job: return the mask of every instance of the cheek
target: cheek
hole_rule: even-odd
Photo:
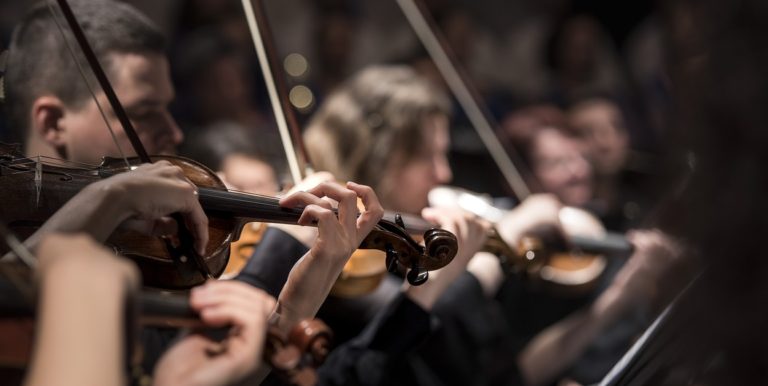
[[[547,167],[541,167],[537,169],[536,176],[541,184],[545,191],[552,191],[558,188],[558,186],[562,184],[563,179],[561,174],[557,168]]]
[[[391,185],[387,194],[387,202],[394,207],[391,209],[412,213],[419,213],[421,209],[427,206],[428,200],[428,193],[434,187],[429,178],[426,178],[423,172],[420,168],[409,167],[402,170],[391,179]]]

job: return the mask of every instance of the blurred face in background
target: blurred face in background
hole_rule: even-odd
[[[385,173],[384,177],[387,187],[384,192],[376,192],[382,195],[382,200],[388,209],[414,214],[419,214],[423,208],[428,207],[428,194],[430,190],[439,185],[449,183],[453,177],[447,157],[450,141],[448,126],[449,121],[447,116],[440,114],[435,114],[424,118],[422,127],[423,145],[420,149],[419,154],[411,155],[402,167],[393,167]]]
[[[555,128],[548,127],[538,130],[531,143],[530,155],[533,172],[544,192],[555,194],[565,205],[576,206],[581,206],[585,204],[591,199],[593,194],[591,166],[581,153],[579,144],[576,139],[569,136]]]
[[[628,138],[622,113],[616,104],[607,100],[597,99],[576,105],[569,114],[568,118],[570,126],[576,133],[580,140],[586,155],[593,164],[596,174],[603,175],[612,175],[621,170],[625,163],[628,151]]]

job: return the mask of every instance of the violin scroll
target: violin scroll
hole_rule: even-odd
[[[304,320],[298,323],[291,331],[288,336],[288,342],[298,347],[302,352],[306,352],[311,359],[314,366],[319,366],[324,362],[330,350],[333,334],[330,328],[324,323],[316,318],[309,320]]]
[[[316,368],[323,363],[329,351],[332,333],[329,327],[318,319],[300,321],[285,337],[275,328],[271,328],[267,335],[265,351],[265,357],[267,361],[280,376],[291,385],[304,386],[316,385],[317,381]]]
[[[377,225],[360,245],[359,249],[377,249],[386,252],[386,266],[389,271],[395,273],[408,273],[406,277],[411,285],[421,285],[428,279],[428,271],[437,270],[447,265],[454,258],[458,251],[458,243],[454,234],[441,229],[429,229],[424,233],[425,247],[416,242],[401,225],[385,220],[380,220]]]
[[[458,250],[458,243],[455,235],[448,231],[442,229],[434,228],[426,231],[424,235],[424,239],[427,255],[434,259],[437,264],[444,261],[450,261],[456,254]]]

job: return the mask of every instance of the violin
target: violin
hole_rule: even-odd
[[[423,0],[395,0],[440,73],[447,86],[464,112],[494,161],[516,199],[521,202],[532,193],[524,177],[533,182],[532,172],[519,167],[522,163],[521,158],[513,148],[503,146],[496,135],[498,124],[483,101],[478,91],[473,85],[431,16]],[[611,244],[625,252],[633,250],[630,244],[621,237],[606,237],[605,229],[596,218],[587,212],[577,208],[567,208],[560,216],[562,225],[570,241],[565,243],[572,253],[563,253],[567,249],[562,249],[555,254],[547,253],[547,259],[537,259],[546,264],[542,266],[536,265],[531,266],[537,276],[564,289],[577,292],[592,287],[608,264],[600,254],[586,254],[574,247],[579,238],[586,236],[590,238],[588,244],[595,246]],[[533,256],[537,250],[540,256],[543,251],[540,241],[529,239],[530,245],[523,251],[523,256]],[[498,242],[501,239],[491,235],[489,242],[495,242],[497,246],[496,250],[510,255],[513,249]],[[606,242],[594,243],[601,240]]]
[[[519,276],[532,285],[541,285],[557,291],[571,293],[589,290],[600,276],[606,264],[603,256],[628,256],[635,248],[621,235],[606,233],[602,227],[588,218],[580,217],[590,215],[574,208],[566,207],[561,212],[561,222],[566,230],[566,240],[551,232],[536,232],[523,236],[517,245],[510,245],[501,236],[494,226],[489,229],[486,241],[481,251],[490,253],[498,257],[505,274]],[[348,262],[331,291],[335,296],[351,298],[368,294],[376,289],[387,272],[381,266],[382,253],[375,250],[357,250]],[[384,219],[400,224],[410,234],[417,235],[435,226],[419,216],[385,212]],[[584,233],[585,230],[597,230],[592,233]],[[586,222],[591,227],[583,227]],[[504,213],[502,209],[492,208]]]
[[[0,235],[15,255],[0,264],[0,368],[24,369],[28,366],[32,353],[37,298],[32,276],[38,260],[4,224],[0,223]],[[284,380],[293,385],[309,386],[317,383],[316,368],[323,363],[328,354],[332,335],[331,329],[320,320],[313,319],[300,321],[287,334],[283,334],[275,327],[268,327],[263,358]],[[125,307],[127,342],[137,343],[132,338],[138,325],[165,327],[188,328],[204,333],[214,340],[222,340],[229,334],[230,326],[212,328],[204,324],[197,313],[190,306],[188,297],[184,295],[156,292],[145,289],[137,294],[129,294]],[[141,355],[129,355],[133,359],[133,369],[140,369]],[[142,350],[133,350],[134,353],[142,354]]]
[[[596,283],[606,266],[606,256],[616,257],[629,256],[635,248],[622,234],[607,232],[600,222],[592,215],[586,211],[575,207],[561,207],[557,217],[564,233],[555,232],[551,229],[535,229],[520,239],[517,245],[511,246],[503,239],[495,228],[491,228],[483,250],[498,255],[506,272],[521,275],[538,283],[543,283],[550,288],[563,292],[579,293],[583,290],[589,290]],[[432,190],[429,195],[430,204],[437,206],[448,206],[459,207],[494,224],[499,222],[510,211],[494,207],[486,197],[462,189],[442,186]]]
[[[244,223],[256,221],[289,224],[297,224],[303,208],[282,208],[277,198],[229,191],[215,173],[206,167],[192,160],[175,156],[155,156],[153,160],[164,160],[182,168],[183,172],[198,188],[199,200],[209,219],[209,240],[205,255],[197,259],[175,253],[168,239],[143,235],[135,231],[118,229],[106,242],[118,253],[134,260],[140,269],[145,285],[165,289],[184,289],[200,284],[210,277],[218,277],[223,271],[229,257],[230,242],[237,240]],[[51,215],[88,184],[130,169],[119,159],[105,158],[101,165],[92,167],[70,167],[48,163],[23,157],[17,147],[0,144],[0,181],[3,197],[0,207],[0,217],[6,220],[10,228],[18,233],[29,234],[44,223]],[[449,263],[458,251],[456,237],[448,231],[433,228],[423,234],[425,246],[419,245],[401,226],[382,219],[361,244],[359,248],[385,251],[389,267],[407,273],[408,281],[415,285],[421,284],[427,280],[429,271],[438,269]],[[132,164],[138,163],[138,159],[130,159]]]
[[[263,360],[273,368],[283,378],[291,384],[306,386],[317,384],[315,370],[325,359],[328,354],[333,334],[328,326],[318,319],[300,321],[287,335],[282,334],[273,327],[268,329]],[[31,358],[34,339],[34,328],[35,304],[29,301],[8,281],[0,279],[0,367],[22,369],[27,367]],[[154,292],[145,290],[138,294],[138,323],[143,326],[189,328],[205,333],[213,338],[226,336],[229,328],[210,328],[203,324],[199,317],[191,308],[187,297],[182,295]]]

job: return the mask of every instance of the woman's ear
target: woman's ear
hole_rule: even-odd
[[[58,97],[47,95],[39,97],[35,100],[32,106],[30,126],[30,134],[35,140],[44,142],[56,149],[64,148],[65,142],[65,130],[61,122],[65,112],[65,108],[64,104]]]

